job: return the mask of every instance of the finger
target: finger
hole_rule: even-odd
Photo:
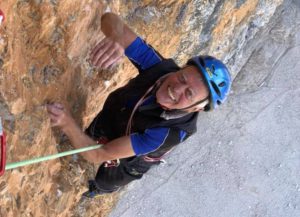
[[[48,113],[56,115],[61,115],[63,112],[63,110],[56,107],[57,106],[52,105],[48,105],[46,106]]]
[[[119,62],[123,56],[124,55],[122,55],[117,51],[115,51],[111,56],[110,58],[105,61],[102,65],[102,68],[106,69],[112,65],[117,64],[118,60]]]
[[[64,106],[62,104],[58,103],[53,103],[53,107],[54,106],[59,109],[64,110]]]
[[[100,56],[99,55],[98,60],[96,64],[95,65],[101,68],[102,66],[103,68],[103,63],[109,60],[113,55],[115,51],[116,53],[116,51],[112,45],[109,49],[108,47],[108,50]]]
[[[104,44],[105,44],[108,39],[109,38],[105,38],[103,39],[98,43],[97,44],[92,50],[92,52],[90,54],[91,57],[95,55],[96,52],[97,54],[97,52],[103,45]]]
[[[56,103],[46,104],[46,107],[52,108],[56,108],[62,110],[64,110],[65,109],[63,104],[55,102]]]
[[[53,113],[52,111],[48,111],[48,115],[50,118],[50,115],[54,115],[52,116],[57,117],[61,115],[59,114]]]
[[[111,70],[118,65],[121,61],[123,57],[123,55],[121,56],[119,56],[115,62],[108,66],[107,67],[106,69]]]
[[[59,126],[58,122],[50,120],[50,125],[51,127],[55,127]]]
[[[57,122],[58,118],[58,116],[54,114],[49,114],[50,121],[53,122]]]
[[[51,127],[58,126],[58,121],[57,116],[53,115],[49,115],[50,121],[50,123]]]
[[[98,51],[94,56],[93,60],[93,64],[97,66],[97,62],[102,59],[100,58],[104,55],[108,55],[105,53],[110,52],[110,51],[112,47],[113,43],[114,42],[110,41],[108,42],[99,49]]]
[[[106,48],[109,47],[112,42],[107,38],[104,39],[104,40],[100,42],[99,46],[97,46],[97,47],[94,51],[91,56],[92,63],[94,63],[97,59],[98,54],[103,52],[103,50],[104,50],[108,49]]]
[[[103,41],[102,43],[98,44],[98,45],[93,51],[90,55],[90,59],[92,63],[95,61],[96,54],[100,51],[105,44],[104,43]]]

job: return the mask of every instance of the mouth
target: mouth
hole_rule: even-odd
[[[168,86],[168,94],[172,101],[175,102],[176,102],[176,99],[172,91],[170,86]]]

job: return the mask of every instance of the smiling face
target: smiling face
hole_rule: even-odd
[[[203,79],[201,74],[195,66],[188,66],[178,71],[173,73],[172,73],[165,79],[159,88],[156,93],[157,102],[165,108],[170,109],[181,109],[186,108],[202,100],[207,98],[209,96],[209,92],[207,87]],[[196,107],[188,110],[189,112],[198,110],[202,108]]]

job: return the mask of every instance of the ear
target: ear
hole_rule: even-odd
[[[199,112],[204,110],[204,108],[199,106],[194,106],[194,107],[184,110],[189,113],[195,112]]]

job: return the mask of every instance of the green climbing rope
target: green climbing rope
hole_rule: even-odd
[[[28,160],[20,161],[21,162],[8,163],[6,164],[5,169],[6,170],[14,169],[15,168],[24,166],[41,162],[58,158],[65,156],[71,155],[75,154],[92,150],[97,149],[102,147],[102,145],[100,143],[99,145],[95,145],[81,148],[73,150],[63,152],[51,155],[40,157]]]

